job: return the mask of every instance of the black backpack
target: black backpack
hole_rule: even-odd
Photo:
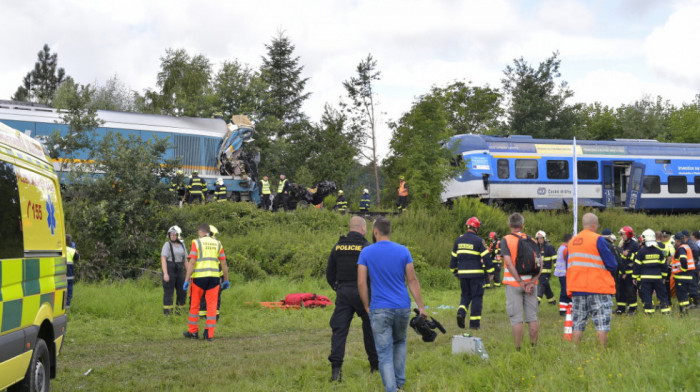
[[[514,265],[519,275],[536,275],[540,272],[542,265],[542,260],[539,247],[535,241],[528,235],[522,237],[511,233],[510,235],[516,236],[518,238],[517,251],[517,256],[514,261]]]

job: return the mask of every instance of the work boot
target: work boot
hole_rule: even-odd
[[[370,373],[374,373],[379,371],[378,366],[378,364],[370,364]]]
[[[332,368],[332,376],[330,381],[333,382],[342,382],[342,368],[338,367],[334,367],[336,368]]]
[[[203,339],[206,341],[212,341],[212,337],[211,339],[208,335],[208,330],[205,330],[203,335]]]
[[[191,333],[188,331],[183,332],[183,334],[185,338],[197,339],[199,338],[198,333],[199,332]]]
[[[625,313],[625,309],[623,308],[618,308],[615,312],[616,315],[621,315]]]
[[[464,329],[465,327],[465,315],[458,314],[457,317],[457,321],[458,327]]]

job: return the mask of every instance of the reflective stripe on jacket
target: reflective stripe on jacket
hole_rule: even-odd
[[[69,246],[66,246],[66,263],[69,264],[74,264],[74,256],[77,250]]]
[[[261,180],[262,188],[262,194],[265,195],[270,195],[271,193],[270,189],[270,185],[269,181]]]
[[[519,242],[518,236],[524,238],[526,237],[526,233],[519,232],[517,233],[509,233],[514,235],[508,235],[508,234],[503,237],[506,240],[510,254],[511,261],[515,269],[515,263],[517,256],[518,240]],[[520,287],[520,285],[515,279],[508,269],[506,264],[504,270],[503,283],[514,287]],[[533,276],[531,275],[520,275],[521,281],[526,282],[532,280]]]
[[[192,278],[213,277],[219,277],[220,267],[220,263],[219,258],[221,253],[222,247],[220,242],[210,237],[202,237],[193,241],[196,245],[197,251],[196,255],[197,257]]]
[[[406,182],[405,181],[401,181],[399,186],[398,193],[399,196],[407,196],[408,194],[408,190],[406,186]]]
[[[693,263],[693,270],[694,268],[694,262],[692,256],[692,250],[686,244],[682,244],[684,245],[679,246],[675,253],[674,257],[671,264],[671,271],[674,279],[689,280],[693,279],[692,273],[688,272],[690,270],[691,260]],[[687,268],[683,268],[682,263],[684,259],[686,262]]]
[[[285,185],[287,181],[286,177],[284,180],[280,181],[280,184],[279,182],[277,193],[281,194],[283,192]]]
[[[597,247],[597,242],[600,235],[589,230],[583,230],[568,243],[568,253],[566,283],[567,295],[571,296],[573,292],[581,292],[603,294],[615,294],[615,283],[613,277],[606,267],[601,257]]]

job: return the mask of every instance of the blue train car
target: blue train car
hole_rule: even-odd
[[[98,111],[98,117],[104,121],[103,125],[95,130],[94,136],[98,141],[109,132],[118,133],[125,137],[132,135],[138,136],[143,140],[148,140],[154,137],[167,138],[171,146],[165,154],[164,159],[180,158],[184,175],[188,175],[196,170],[207,183],[209,189],[214,189],[216,178],[222,178],[231,198],[237,200],[248,200],[259,204],[260,200],[256,179],[248,176],[224,176],[220,174],[217,162],[217,156],[222,142],[228,131],[227,124],[221,119],[194,118],[108,111]],[[55,109],[41,105],[21,103],[9,101],[0,101],[0,122],[42,141],[57,129],[64,136],[68,131],[68,125],[61,122],[60,115]],[[88,150],[78,154],[77,159],[87,159]],[[54,162],[54,168],[58,171],[58,165]]]
[[[611,141],[577,141],[576,150],[579,206],[620,207],[631,210],[700,211],[700,144],[661,143],[653,140],[616,139]],[[463,196],[480,198],[490,204],[508,203],[542,209],[561,209],[571,205],[573,201],[573,140],[535,139],[529,136],[500,136],[470,135],[456,135],[446,145],[457,153],[456,160],[465,162],[465,171],[448,183],[442,195],[444,201]]]

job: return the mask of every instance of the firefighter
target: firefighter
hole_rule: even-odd
[[[652,303],[652,295],[655,291],[661,306],[661,313],[670,313],[670,306],[664,285],[666,261],[666,254],[661,244],[656,241],[656,234],[652,229],[647,229],[641,234],[644,242],[643,247],[636,253],[633,270],[633,283],[638,287],[641,299],[644,305],[644,311],[645,315],[650,315],[655,313],[655,309]]]
[[[202,298],[200,305],[199,314],[200,318],[205,318],[207,313],[207,305],[206,298]],[[216,320],[218,321],[220,316],[221,294],[221,290],[219,290],[217,302]],[[213,238],[213,239],[217,240],[218,230],[214,225],[210,225],[210,230],[209,237]],[[220,264],[219,266],[219,276],[222,284],[223,282],[223,271]]]
[[[675,284],[675,291],[679,306],[679,311],[681,316],[686,315],[690,304],[689,298],[690,290],[692,286],[693,278],[693,271],[696,270],[695,266],[695,262],[692,256],[692,251],[688,245],[684,244],[681,240],[677,238],[678,234],[676,234],[676,250],[671,265],[671,271]]]
[[[398,196],[396,204],[398,209],[400,213],[405,211],[407,207],[408,189],[408,185],[405,181],[405,177],[402,175],[400,175],[399,178],[400,181],[398,191]]]
[[[182,334],[187,338],[198,339],[198,311],[202,297],[206,297],[208,306],[205,326],[204,339],[209,341],[213,338],[216,325],[216,302],[219,290],[224,290],[229,288],[228,270],[224,250],[220,242],[210,237],[210,226],[203,222],[198,228],[199,238],[191,242],[190,259],[188,263],[185,281],[183,289],[188,290],[191,278],[192,285],[190,309],[188,319],[188,330]],[[220,284],[219,267],[222,271],[224,276],[224,283]]]
[[[194,202],[199,203],[204,202],[205,198],[205,193],[207,190],[207,186],[205,181],[198,176],[198,171],[192,171],[192,177],[189,182],[188,186],[189,198],[189,202],[190,204]]]
[[[285,211],[289,210],[288,204],[288,200],[290,188],[289,182],[286,178],[285,173],[280,173],[280,180],[278,186],[277,193],[274,198],[272,210],[275,212],[279,209],[281,203]]]
[[[214,193],[215,200],[218,202],[225,202],[227,199],[227,187],[225,186],[222,178],[218,178],[216,183],[216,187]]]
[[[547,241],[546,234],[544,231],[540,230],[536,234],[535,238],[538,244],[543,263],[540,276],[538,283],[538,303],[541,302],[542,297],[545,296],[549,304],[554,305],[555,301],[554,294],[550,285],[550,280],[553,269],[553,263],[556,261],[557,253],[553,246]]]
[[[697,308],[700,300],[698,290],[698,277],[696,265],[696,258],[694,257],[693,248],[688,242],[685,238],[685,233],[681,232],[683,238],[679,239],[680,238],[674,236],[676,249],[681,245],[686,245],[691,252],[687,254],[688,264],[688,271],[692,278],[690,282],[688,282],[688,294],[690,301],[690,303],[687,309]]]
[[[491,260],[494,266],[493,287],[501,287],[501,275],[502,265],[503,261],[500,252],[500,244],[499,238],[495,232],[489,232],[489,240],[490,242],[488,247]]]
[[[360,203],[360,211],[365,213],[369,211],[370,205],[370,197],[368,189],[364,188]]]
[[[634,230],[629,226],[623,226],[619,232],[622,238],[621,255],[623,263],[618,265],[616,289],[616,299],[617,305],[616,314],[620,315],[626,312],[631,315],[636,314],[637,308],[637,299],[636,288],[632,281],[633,267],[636,253],[640,248],[634,237]]]
[[[71,303],[73,295],[73,289],[75,276],[74,263],[75,262],[80,260],[80,256],[76,249],[74,244],[72,240],[72,234],[66,234],[66,262],[67,266],[66,273],[67,279],[66,302],[66,309],[70,308]]]
[[[333,314],[330,320],[330,325],[332,329],[331,346],[331,352],[328,359],[331,363],[332,371],[331,381],[342,381],[342,368],[345,352],[346,341],[352,320],[356,313],[361,318],[365,350],[369,360],[371,372],[378,371],[378,357],[371,327],[369,316],[363,305],[359,294],[357,282],[357,263],[361,250],[371,244],[365,239],[366,229],[366,223],[364,219],[358,216],[353,216],[350,221],[350,230],[348,234],[340,237],[338,241],[331,250],[328,260],[326,274],[327,282],[336,293],[336,302]]]
[[[338,190],[338,194],[334,208],[337,211],[344,214],[347,210],[347,201],[344,195],[344,194],[343,190]]]
[[[177,194],[177,199],[181,204],[184,200],[186,187],[183,172],[182,170],[177,170],[176,174],[171,180],[170,188],[169,189],[173,194]]]
[[[484,245],[484,241],[477,234],[481,222],[475,217],[471,217],[466,221],[467,232],[455,241],[450,262],[450,269],[454,276],[460,280],[461,294],[461,300],[457,315],[457,323],[460,328],[465,328],[465,321],[468,309],[471,305],[469,328],[478,330],[480,326],[484,291],[483,282],[485,274],[493,275],[494,269],[488,250]]]
[[[266,211],[270,209],[271,203],[270,196],[271,198],[271,190],[270,185],[269,178],[267,174],[265,174],[262,179],[260,184],[261,206]]]

